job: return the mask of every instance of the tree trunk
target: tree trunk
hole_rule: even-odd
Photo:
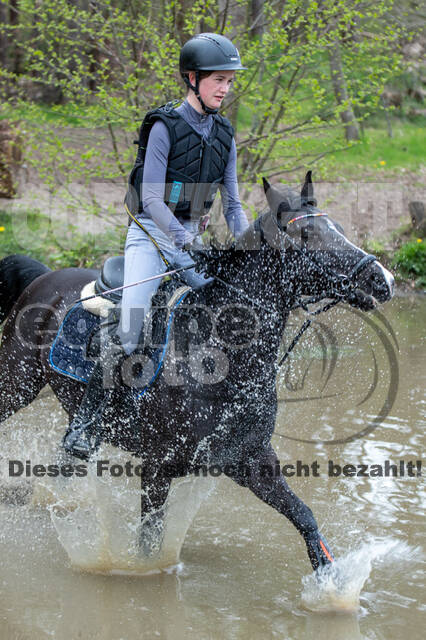
[[[10,5],[9,21],[11,26],[15,27],[13,34],[13,43],[9,42],[10,69],[17,75],[21,73],[22,61],[22,57],[19,42],[19,32],[16,28],[19,23],[19,5],[17,0],[11,0]]]
[[[263,25],[264,19],[263,12],[264,4],[264,0],[251,0],[251,17],[252,21],[251,28],[251,37],[257,37],[262,38],[264,29]]]
[[[251,39],[256,39],[260,42],[262,42],[264,31],[264,0],[251,0],[250,13],[249,19],[250,35]],[[254,105],[251,127],[251,135],[255,135],[260,123],[257,112],[257,108],[260,103],[261,98],[258,98]],[[262,58],[259,68],[258,82],[260,87],[262,85],[265,68],[264,62]],[[243,169],[245,171],[250,160],[250,155],[247,150],[245,150],[242,163]]]
[[[0,31],[0,65],[3,69],[7,69],[9,61],[8,58],[8,39],[7,34]],[[2,3],[0,3],[0,24],[4,25],[8,25],[8,14],[6,6]]]
[[[21,161],[21,142],[18,137],[16,131],[9,125],[7,121],[3,120],[0,123],[0,197],[5,198],[12,198],[16,193],[16,176],[18,167]]]
[[[352,106],[350,102],[343,70],[340,46],[337,40],[330,50],[329,54],[331,77],[336,100],[339,105],[345,104],[345,109],[339,113],[345,129],[346,141],[360,140],[359,129]]]
[[[426,215],[425,206],[423,202],[419,201],[413,201],[409,203],[409,210],[413,227],[416,231],[424,236],[426,233]]]

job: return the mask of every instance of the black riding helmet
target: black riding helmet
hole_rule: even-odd
[[[238,50],[229,39],[222,35],[211,33],[203,33],[193,37],[182,47],[180,55],[180,71],[183,78],[188,87],[193,90],[203,109],[207,113],[212,114],[217,113],[218,109],[211,109],[204,104],[199,94],[200,71],[237,70],[242,70],[247,69],[242,66]],[[188,74],[190,71],[194,71],[196,75],[196,85],[191,85]]]

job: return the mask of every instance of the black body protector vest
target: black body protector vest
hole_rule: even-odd
[[[146,148],[150,131],[155,121],[160,120],[166,125],[170,138],[170,148],[167,166],[164,202],[172,210],[178,219],[197,219],[206,214],[212,205],[218,189],[222,183],[231,148],[234,131],[229,121],[218,114],[213,115],[214,120],[209,136],[206,140],[188,124],[173,108],[173,102],[147,113],[140,129],[138,144],[138,152],[135,164],[129,177],[129,186],[124,203],[134,216],[143,214],[141,191]],[[227,196],[222,191],[222,199]]]

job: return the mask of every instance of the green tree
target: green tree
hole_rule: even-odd
[[[15,51],[8,51],[8,60],[0,59],[0,82],[4,113],[10,117],[11,109],[27,113],[26,138],[27,161],[37,166],[40,176],[53,190],[83,179],[87,184],[98,178],[119,179],[124,183],[134,158],[133,140],[145,111],[168,100],[183,97],[185,92],[177,67],[180,46],[192,35],[203,30],[217,31],[232,38],[240,49],[247,71],[239,74],[224,111],[237,128],[241,178],[248,183],[255,183],[262,173],[272,176],[312,164],[329,152],[346,145],[341,126],[356,128],[356,121],[375,110],[384,84],[397,70],[400,58],[396,47],[401,29],[391,18],[392,0],[361,2],[354,0],[162,0],[77,0],[0,0],[1,12],[14,11],[14,23],[6,20],[0,28],[1,39],[15,42]],[[47,99],[56,104],[45,111],[36,103]],[[336,62],[336,49],[339,53],[337,76],[329,71]],[[94,200],[85,206],[99,212],[98,203]],[[19,59],[19,65],[12,64],[10,56]]]

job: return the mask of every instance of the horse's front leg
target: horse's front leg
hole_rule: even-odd
[[[171,478],[166,476],[161,470],[153,469],[148,467],[144,469],[141,480],[141,522],[139,534],[139,545],[145,555],[150,556],[160,551],[164,535],[164,528],[165,506],[171,482]]]
[[[325,566],[333,562],[334,557],[324,537],[319,532],[317,523],[310,508],[291,490],[281,472],[278,458],[271,445],[260,453],[262,454],[248,460],[242,466],[239,475],[229,475],[232,479],[242,486],[249,488],[256,496],[288,518],[304,538],[309,558],[314,570],[321,566]]]

